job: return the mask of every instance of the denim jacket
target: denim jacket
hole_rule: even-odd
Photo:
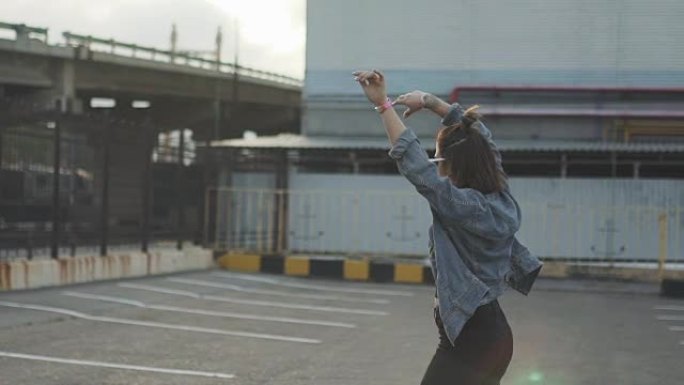
[[[433,215],[433,222],[429,232],[430,260],[436,287],[440,315],[448,337],[453,344],[464,325],[479,306],[493,301],[504,292],[506,284],[524,295],[528,294],[542,266],[541,261],[516,239],[515,235],[521,224],[521,210],[508,188],[498,193],[484,194],[474,189],[456,187],[449,178],[439,176],[437,166],[429,161],[426,151],[421,148],[419,140],[411,128],[407,128],[400,136],[389,152],[389,156],[396,160],[400,172],[430,204]],[[495,154],[497,165],[501,170],[501,156],[491,137],[491,133],[480,120],[473,124],[488,141]],[[457,103],[451,106],[451,115],[461,113],[462,109]]]

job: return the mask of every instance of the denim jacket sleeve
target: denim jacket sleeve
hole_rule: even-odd
[[[418,192],[426,198],[430,204],[447,222],[461,223],[471,220],[485,212],[484,197],[481,193],[473,189],[456,187],[449,178],[438,176],[437,166],[429,161],[426,151],[421,148],[419,140],[412,129],[407,128],[400,136],[389,152],[389,156],[397,161],[399,172],[413,184]]]
[[[544,264],[514,237],[512,248],[510,270],[504,279],[510,287],[523,294],[526,295],[530,292],[532,286]]]

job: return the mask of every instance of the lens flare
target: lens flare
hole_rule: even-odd
[[[540,383],[542,380],[543,382],[543,374],[540,372],[531,372],[528,378],[530,382],[535,383]]]

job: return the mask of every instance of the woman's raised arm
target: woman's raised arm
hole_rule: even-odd
[[[401,135],[406,129],[406,127],[401,120],[396,112],[392,107],[387,96],[385,79],[381,72],[375,70],[371,71],[359,71],[353,72],[356,81],[362,86],[363,90],[370,102],[374,104],[379,112],[391,145],[394,146]]]
[[[403,112],[403,117],[407,118],[414,113],[423,109],[428,109],[443,118],[448,114],[450,106],[448,103],[433,95],[419,90],[417,90],[401,95],[393,102],[393,105],[403,105],[409,108]]]

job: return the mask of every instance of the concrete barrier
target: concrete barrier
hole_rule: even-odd
[[[136,277],[159,274],[211,268],[214,264],[211,251],[195,247],[187,247],[182,250],[159,250],[148,253],[136,252],[117,254],[105,256],[83,256],[41,260],[22,260],[7,262],[0,262],[0,290],[21,290],[113,279]]]

